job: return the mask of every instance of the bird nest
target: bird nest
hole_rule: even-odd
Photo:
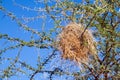
[[[86,31],[85,28],[80,24],[75,23],[71,23],[67,25],[61,32],[58,37],[58,48],[62,54],[61,53],[62,58],[66,59],[66,60],[68,59],[74,61],[78,63],[84,63],[89,62],[89,57],[90,55],[94,56],[96,53],[95,41],[94,41],[91,31],[87,29]],[[85,30],[85,32],[83,31]],[[84,35],[83,33],[84,32]]]

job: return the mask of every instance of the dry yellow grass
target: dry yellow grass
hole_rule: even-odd
[[[94,56],[96,53],[95,41],[93,39],[92,33],[88,30],[86,30],[82,36],[81,38],[81,36],[82,32],[83,34],[84,28],[81,24],[73,23],[71,23],[67,25],[62,31],[59,35],[58,38],[59,42],[58,43],[58,49],[61,51],[62,55],[61,53],[62,58],[66,59],[66,60],[68,59],[74,61],[78,63],[84,63],[89,62],[89,56],[92,55]]]

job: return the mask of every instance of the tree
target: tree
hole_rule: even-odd
[[[119,9],[120,5],[120,1],[118,0],[96,0],[92,1],[86,0],[81,1],[69,0],[40,0],[34,1],[35,4],[30,5],[26,6],[19,4],[18,4],[16,0],[12,1],[16,7],[17,6],[18,9],[19,7],[25,11],[27,13],[26,17],[21,17],[22,15],[18,16],[16,12],[7,10],[3,4],[8,4],[3,1],[2,2],[0,7],[0,11],[8,17],[13,21],[17,23],[20,28],[24,30],[25,31],[21,31],[22,33],[27,32],[25,33],[30,35],[28,36],[24,36],[23,39],[19,38],[18,35],[15,37],[9,35],[9,33],[5,34],[4,33],[0,33],[0,40],[1,45],[3,44],[2,48],[0,48],[1,65],[7,66],[5,68],[1,68],[1,74],[0,72],[1,79],[10,79],[16,77],[19,75],[24,79],[23,74],[27,76],[27,78],[25,79],[32,80],[43,79],[43,75],[46,75],[48,80],[57,80],[58,78],[64,80],[119,80],[120,78],[120,14]],[[91,59],[89,63],[86,64],[82,62],[80,66],[76,64],[74,63],[76,62],[66,59],[61,59],[61,54],[59,50],[57,49],[56,42],[57,37],[62,30],[64,26],[68,24],[68,23],[73,22],[80,23],[85,26],[84,31],[89,28],[94,31],[93,32],[94,37],[96,40],[97,44],[96,49],[97,47],[97,54],[93,57]],[[32,59],[36,58],[36,61],[29,63],[26,61],[22,60],[21,54],[26,54],[25,58],[29,57],[28,59],[30,60],[30,55],[23,51],[25,48],[26,52],[26,46],[30,52],[29,53],[35,55],[31,57]],[[43,21],[40,26],[40,30],[36,30],[32,23],[34,21],[35,25],[36,24],[38,19],[38,22],[43,20]],[[35,48],[36,50],[40,50],[38,55],[33,54],[31,50]],[[15,52],[13,56],[15,57],[8,57],[5,55],[10,55],[8,51],[12,51]],[[31,13],[34,14],[33,17],[27,17],[27,16],[31,16]],[[7,61],[9,63],[3,62],[7,60]],[[17,55],[16,51],[18,51]],[[52,24],[53,27],[51,27]],[[49,28],[50,25],[51,28]],[[42,78],[39,77],[42,76]],[[28,7],[31,6],[33,7]],[[80,69],[78,68],[81,67]]]

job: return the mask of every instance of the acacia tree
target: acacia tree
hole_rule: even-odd
[[[86,0],[81,1],[69,0],[36,0],[38,1],[33,1],[36,3],[33,8],[26,6],[20,4],[15,1],[13,1],[14,5],[21,8],[25,11],[34,12],[38,14],[37,16],[29,17],[24,17],[22,18],[17,16],[15,12],[8,11],[2,4],[1,2],[0,10],[3,14],[7,15],[7,17],[11,18],[11,20],[17,23],[19,27],[26,31],[32,35],[29,35],[29,40],[20,39],[20,38],[16,36],[16,37],[9,36],[9,34],[6,34],[0,33],[0,39],[2,44],[7,45],[0,48],[1,65],[7,65],[8,66],[2,69],[1,67],[1,74],[0,72],[1,79],[11,79],[11,77],[18,77],[18,75],[22,76],[24,75],[20,75],[21,73],[25,75],[26,75],[28,80],[32,80],[43,79],[43,77],[41,78],[39,77],[44,75],[44,74],[48,75],[46,79],[54,80],[58,80],[58,78],[64,80],[119,80],[120,78],[120,14],[119,9],[120,5],[120,1],[118,0],[96,0],[92,1]],[[72,61],[71,60],[61,59],[61,55],[60,51],[58,51],[56,44],[56,40],[57,36],[61,31],[66,24],[70,23],[71,22],[81,23],[85,27],[84,31],[89,28],[93,30],[93,34],[97,44],[96,49],[97,47],[97,54],[91,60],[87,65],[83,63],[79,66]],[[25,61],[21,59],[21,55],[22,51],[25,47],[32,49],[34,48],[40,50],[39,55],[35,55],[37,56],[36,65],[30,64]],[[37,30],[33,27],[29,26],[29,23],[38,20],[43,20],[44,24],[43,22],[40,26],[41,31]],[[14,50],[16,53],[16,49],[18,49],[18,54],[14,53],[14,58],[3,56],[10,53],[8,51]],[[52,28],[48,28],[50,24],[54,24]],[[28,54],[29,55],[25,56],[26,58],[30,55]],[[45,52],[44,51],[48,53],[48,54],[43,53]],[[8,63],[5,63],[6,59]],[[48,23],[48,19],[49,21],[51,23]],[[41,55],[42,55],[45,54],[43,57]],[[27,53],[22,52],[25,54]],[[79,68],[81,66],[80,70]],[[26,38],[28,37],[27,35]],[[41,52],[42,49],[42,54]]]

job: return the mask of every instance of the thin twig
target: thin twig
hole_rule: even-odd
[[[96,14],[90,19],[90,21],[85,28],[80,37],[80,39],[81,39],[87,29],[93,20],[95,18]]]
[[[53,50],[52,54],[44,61],[44,64],[43,62],[41,66],[45,66],[43,65],[47,64],[47,63],[55,54],[56,50],[57,49]],[[41,72],[41,69],[37,70],[32,74],[32,76],[30,78],[30,80],[33,80],[33,78],[37,73]]]

